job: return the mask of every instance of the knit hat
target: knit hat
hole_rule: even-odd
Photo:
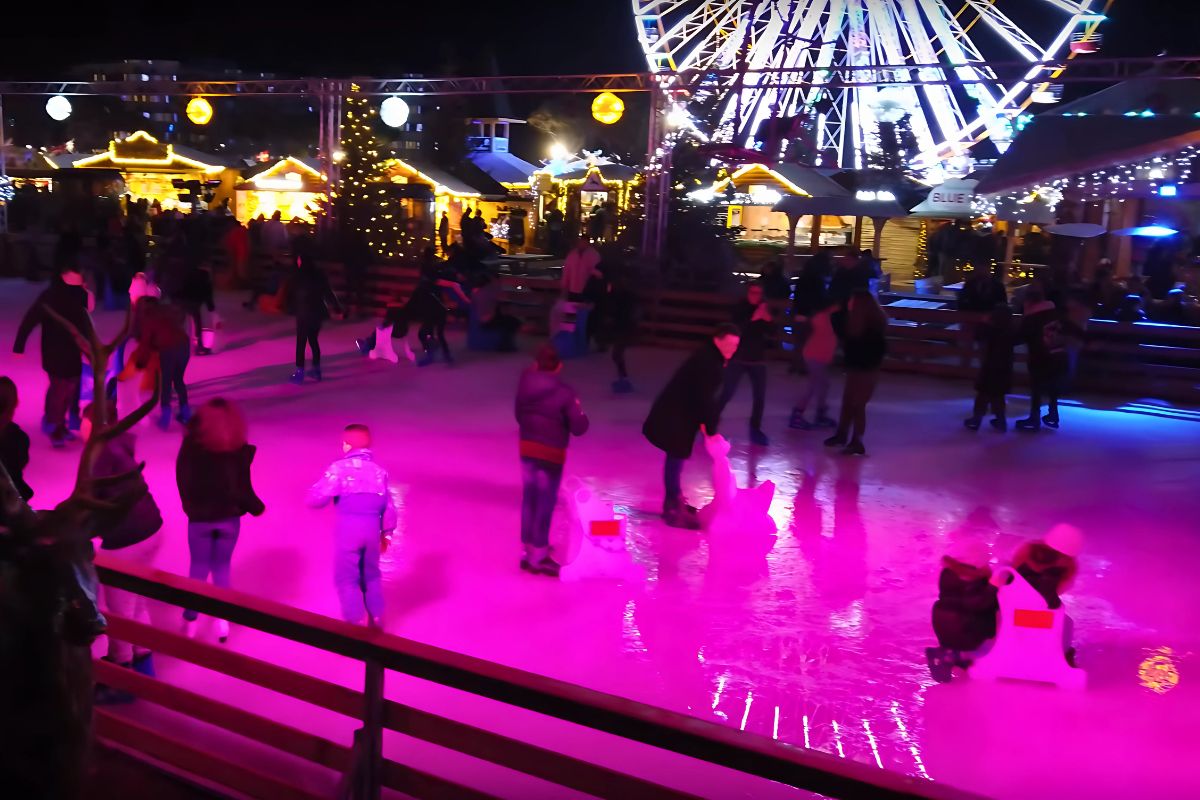
[[[1056,551],[1072,558],[1076,558],[1080,555],[1083,545],[1083,532],[1075,526],[1063,523],[1059,523],[1052,527],[1043,540],[1045,545]]]
[[[947,556],[963,564],[982,569],[988,566],[990,559],[990,555],[987,545],[979,539],[970,538],[961,540],[951,545],[947,552]]]

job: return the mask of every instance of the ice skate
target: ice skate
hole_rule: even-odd
[[[1016,429],[1029,432],[1036,432],[1040,430],[1041,424],[1039,420],[1033,417],[1018,420],[1015,424]]]
[[[866,452],[865,447],[861,441],[855,440],[846,445],[841,452],[843,455],[860,456],[865,456]]]
[[[167,431],[170,427],[172,417],[171,410],[168,406],[161,409],[160,417],[157,424],[161,431]]]
[[[312,368],[308,373],[308,377],[315,382],[321,382],[323,378],[320,368]]]
[[[634,389],[632,382],[627,378],[621,378],[613,382],[612,387],[612,391],[616,394],[625,394],[632,393]]]
[[[980,417],[973,417],[975,416],[963,420],[963,426],[972,431],[977,431],[980,429],[982,421]]]
[[[840,434],[836,434],[824,440],[824,446],[829,447],[843,447],[847,444],[847,440],[845,436]]]
[[[796,430],[803,430],[805,431],[812,430],[815,426],[806,419],[802,410],[794,408],[791,413],[789,424],[789,428]]]
[[[1042,422],[1048,427],[1052,429],[1058,429],[1060,424],[1059,417],[1055,415],[1048,414],[1042,417]]]
[[[1000,417],[995,417],[990,422],[991,427],[998,432],[1002,433],[1007,432],[1007,423],[1005,419]]]
[[[305,374],[303,369],[296,369],[289,380],[292,384],[299,385],[303,384],[304,380]]]
[[[749,436],[751,443],[757,446],[764,447],[769,446],[770,442],[769,439],[761,429],[754,429],[750,431]]]

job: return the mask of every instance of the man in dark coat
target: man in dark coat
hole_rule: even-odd
[[[697,530],[699,525],[695,509],[686,504],[682,495],[681,477],[684,464],[691,454],[697,432],[704,428],[708,435],[715,435],[719,424],[720,408],[718,394],[724,382],[725,367],[740,345],[739,329],[734,325],[726,323],[718,326],[711,340],[696,351],[681,365],[657,398],[643,426],[643,433],[649,442],[665,453],[664,475],[665,493],[663,516],[669,526]]]
[[[48,288],[40,294],[26,313],[18,329],[13,351],[19,355],[24,353],[26,342],[33,329],[41,324],[41,344],[42,366],[49,379],[49,386],[46,397],[44,422],[50,433],[52,444],[56,447],[62,447],[69,437],[67,422],[68,410],[78,403],[82,370],[82,352],[72,333],[49,314],[46,309],[52,310],[72,324],[87,338],[91,335],[92,327],[89,315],[89,295],[83,284],[83,277],[76,266],[64,266]]]
[[[341,308],[325,274],[317,265],[311,253],[306,250],[297,257],[298,268],[293,277],[291,287],[292,309],[296,319],[296,369],[291,378],[293,384],[303,384],[305,376],[305,359],[306,347],[312,351],[312,369],[308,376],[319,383],[322,379],[319,336],[323,322],[330,317],[330,307],[341,313]]]

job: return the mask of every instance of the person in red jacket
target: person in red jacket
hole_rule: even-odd
[[[560,566],[549,556],[549,534],[570,437],[583,435],[590,425],[576,391],[558,377],[563,365],[559,353],[552,345],[546,344],[537,352],[534,365],[522,374],[515,403],[515,414],[519,427],[519,448],[524,488],[521,519],[521,537],[525,552],[519,565],[524,571],[557,578]]]

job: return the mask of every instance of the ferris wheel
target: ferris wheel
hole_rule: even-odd
[[[1001,153],[1011,140],[1014,118],[1032,101],[1054,101],[1049,85],[1056,73],[1044,64],[1095,50],[1100,37],[1096,31],[1110,0],[631,0],[639,37],[652,71],[699,75],[720,70],[723,78],[691,99],[715,106],[707,117],[712,139],[754,148],[762,123],[773,118],[803,119],[824,166],[869,167],[872,153],[880,149],[881,124],[893,131],[898,123],[906,129],[907,148],[901,152],[909,167],[932,176],[965,157],[972,144],[990,136]],[[807,86],[779,86],[789,74],[809,80]],[[1002,76],[988,62],[1019,65]]]

